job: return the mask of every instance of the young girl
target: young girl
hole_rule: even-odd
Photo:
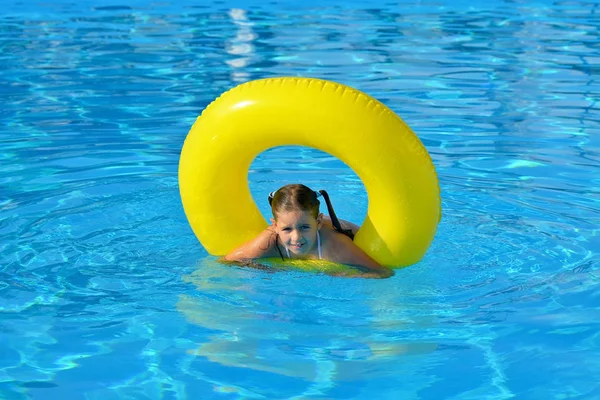
[[[279,257],[283,259],[325,260],[337,263],[354,265],[366,273],[363,277],[388,277],[393,275],[393,271],[380,265],[351,241],[359,227],[346,221],[338,221],[327,192],[323,190],[316,192],[301,184],[292,184],[283,187],[269,195],[269,200],[272,210],[271,226],[254,238],[227,254],[224,258],[229,261],[245,262],[253,259]],[[330,218],[325,217],[319,210],[320,202],[317,198],[322,196],[325,200]]]

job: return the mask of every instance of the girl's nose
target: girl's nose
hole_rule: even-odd
[[[298,242],[302,239],[302,235],[300,231],[298,230],[294,230],[291,236],[293,241],[297,243]]]

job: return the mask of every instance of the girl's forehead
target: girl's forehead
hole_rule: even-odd
[[[282,211],[276,213],[276,219],[278,224],[298,224],[315,222],[316,220],[310,211],[298,210],[292,211]]]

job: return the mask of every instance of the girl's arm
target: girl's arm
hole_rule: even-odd
[[[251,259],[266,258],[272,257],[276,255],[275,242],[276,244],[276,234],[272,227],[269,227],[254,238],[243,244],[226,255],[223,259],[227,261],[246,261]]]
[[[394,271],[392,269],[382,266],[368,255],[353,242],[350,238],[345,235],[334,232],[334,236],[332,252],[335,258],[333,261],[353,266],[365,273],[362,277],[386,278],[394,275]]]

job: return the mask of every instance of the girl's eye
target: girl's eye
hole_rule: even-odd
[[[309,226],[304,226],[300,229],[306,230],[310,228]]]
[[[283,228],[283,232],[284,231],[288,232],[291,231],[291,228]]]

